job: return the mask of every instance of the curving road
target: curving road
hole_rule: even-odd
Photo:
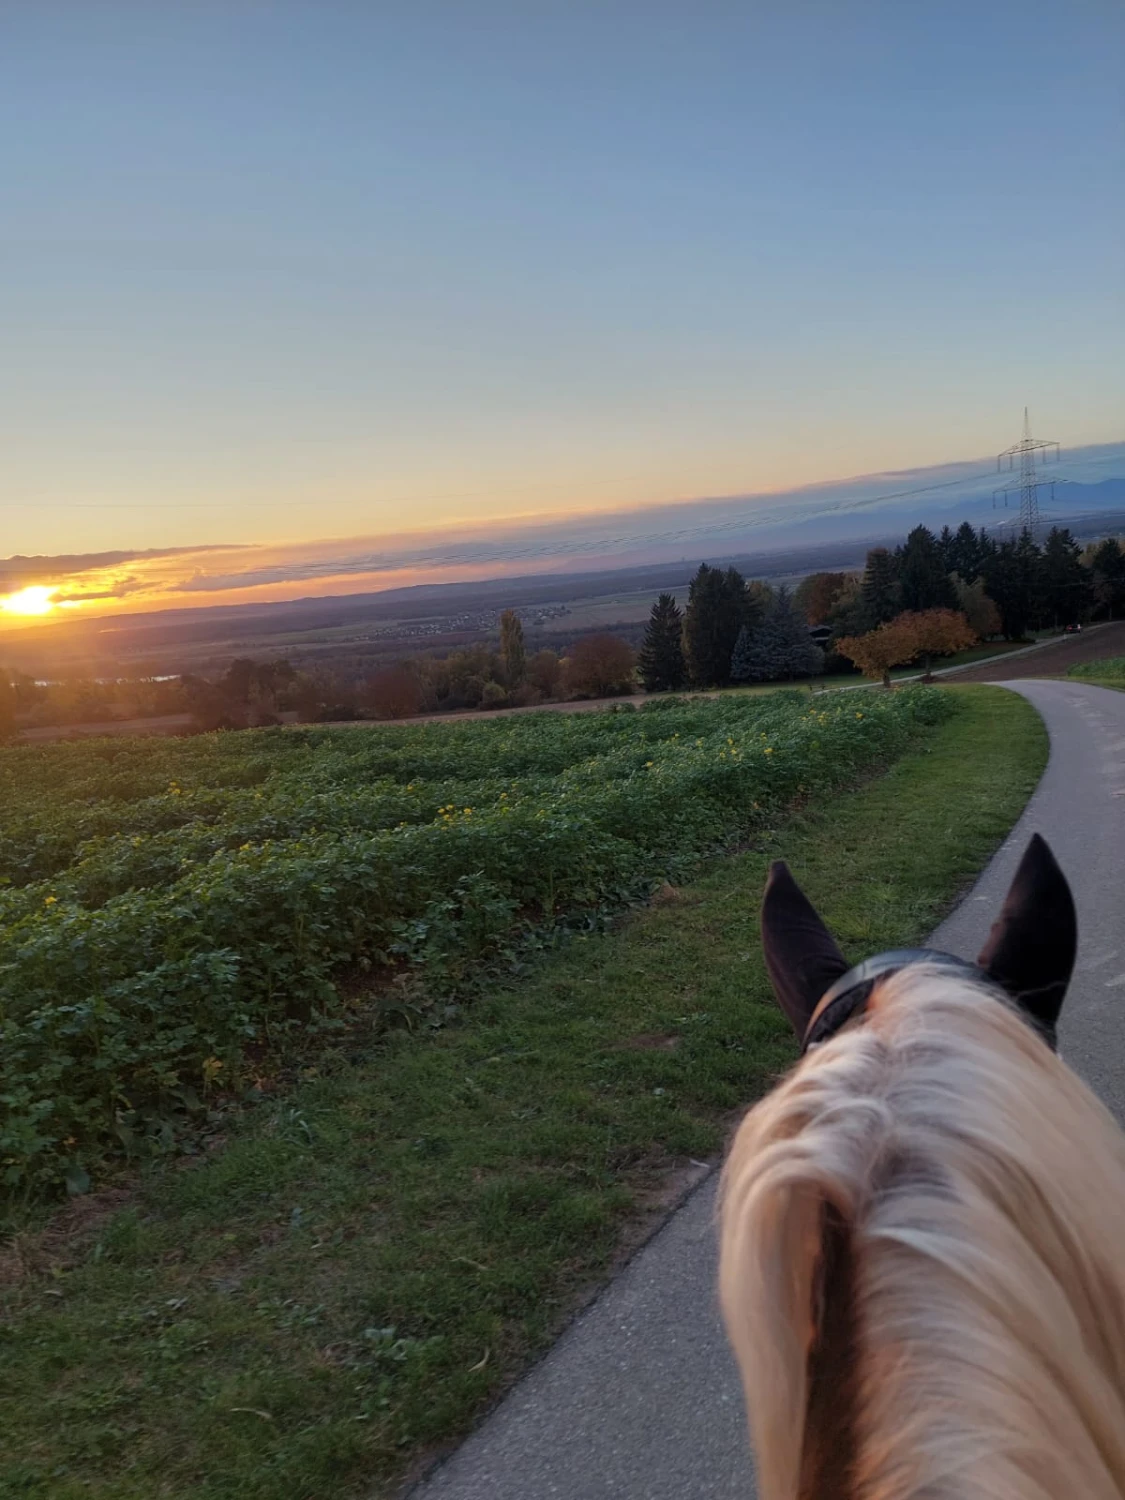
[[[749,1458],[740,1390],[715,1306],[714,1177],[705,1182],[458,1452],[413,1494],[416,1500],[729,1500],[751,1495]],[[934,945],[973,958],[991,925],[1029,836],[1037,830],[1048,839],[1074,889],[1080,924],[1079,962],[1059,1030],[1062,1053],[1125,1122],[1125,1047],[1118,1020],[1125,996],[1125,694],[1077,683],[1030,680],[1004,684],[1028,698],[1042,714],[1051,738],[1050,764],[1024,815],[967,898],[934,935]]]

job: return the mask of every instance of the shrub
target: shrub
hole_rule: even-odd
[[[505,706],[509,700],[509,694],[501,684],[490,681],[484,684],[481,696],[481,707],[487,709],[493,709]]]

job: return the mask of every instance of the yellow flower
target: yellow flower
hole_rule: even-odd
[[[647,761],[645,764],[646,768],[652,768],[655,763],[651,761]]]
[[[767,755],[772,755],[773,751],[773,747],[766,746],[763,753]]]
[[[49,895],[44,898],[44,904],[49,906],[57,903],[57,897],[53,895]]]
[[[862,713],[856,712],[856,719],[860,721],[864,717]]]

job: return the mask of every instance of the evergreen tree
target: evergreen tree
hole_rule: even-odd
[[[740,633],[732,659],[731,674],[738,681],[775,681],[815,675],[823,667],[824,653],[810,637],[807,623],[795,605],[787,587],[781,586],[760,625],[752,632],[745,626]]]
[[[954,564],[955,540],[953,533],[948,525],[944,525],[936,541],[937,548],[943,570],[947,575],[955,570]]]
[[[508,688],[515,688],[523,681],[526,665],[526,658],[524,634],[521,620],[514,610],[508,609],[503,611],[500,617],[501,647],[506,681]]]
[[[988,595],[995,603],[1001,615],[1003,635],[1010,640],[1024,639],[1035,616],[1038,600],[1037,596],[1039,551],[1026,531],[1018,540],[1006,540],[995,546],[985,563],[983,578]]]
[[[1043,549],[1038,617],[1041,623],[1057,626],[1078,621],[1087,611],[1091,598],[1091,575],[1082,565],[1080,548],[1068,529],[1055,527],[1050,532]]]
[[[690,681],[696,687],[726,686],[730,681],[730,663],[742,626],[747,625],[752,629],[759,616],[757,600],[750,592],[741,574],[732,567],[725,571],[701,564],[689,587],[689,594],[683,622],[684,654]]]
[[[888,622],[901,612],[900,592],[896,559],[884,548],[875,548],[868,552],[862,584],[862,596],[868,617],[861,631],[854,623],[848,634],[860,634],[882,623]]]
[[[966,521],[961,524],[954,535],[950,546],[947,571],[956,575],[966,584],[971,584],[980,576],[983,554],[981,543],[972,525]]]
[[[639,669],[642,682],[646,690],[652,692],[677,690],[683,687],[687,679],[687,671],[683,651],[683,616],[673,595],[663,592],[652,608],[639,658]]]
[[[1125,552],[1114,537],[1103,539],[1089,554],[1089,562],[1093,594],[1099,613],[1112,620],[1125,613]]]
[[[926,527],[918,526],[911,531],[901,553],[900,578],[902,610],[920,612],[935,608],[956,609],[957,599],[941,554],[938,541]]]
[[[745,624],[741,629],[733,652],[730,671],[732,679],[737,682],[753,680],[754,646],[757,632],[752,631]]]

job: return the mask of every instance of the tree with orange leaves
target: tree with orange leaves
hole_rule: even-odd
[[[910,617],[917,644],[917,650],[924,660],[924,678],[930,678],[932,656],[948,656],[969,648],[976,643],[977,637],[963,613],[947,608],[936,608],[915,613]]]
[[[841,655],[852,661],[866,676],[876,681],[881,679],[886,688],[891,688],[890,671],[892,667],[907,664],[915,659],[920,649],[910,616],[902,615],[861,636],[840,638],[836,643],[835,650]]]
[[[863,636],[843,638],[836,643],[836,650],[856,664],[865,675],[890,687],[890,671],[891,667],[910,664],[920,656],[924,657],[924,676],[929,677],[931,660],[934,655],[951,655],[973,645],[977,639],[963,614],[943,607],[917,612],[905,612]]]

